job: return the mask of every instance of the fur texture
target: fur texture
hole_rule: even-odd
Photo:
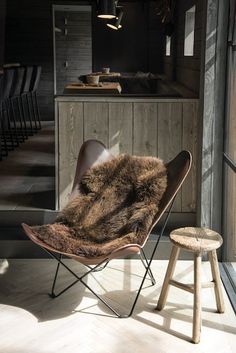
[[[60,251],[81,256],[85,256],[90,258],[109,254],[114,250],[127,244],[137,244],[142,245],[148,235],[155,216],[158,211],[158,206],[167,185],[166,169],[163,163],[160,159],[152,157],[138,157],[125,154],[90,169],[84,175],[80,185],[81,195],[72,200],[68,204],[62,211],[54,224],[32,227],[34,234],[43,241],[49,245]]]

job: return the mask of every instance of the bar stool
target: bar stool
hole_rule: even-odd
[[[26,117],[24,113],[20,96],[21,94],[22,88],[25,72],[25,68],[23,67],[16,67],[12,69],[15,73],[12,88],[10,93],[11,113],[15,120],[18,120],[19,124],[18,128],[17,126],[18,135],[21,135],[21,142],[28,138],[29,134],[27,127],[26,121]]]
[[[37,65],[34,65],[33,68],[32,76],[29,91],[30,89],[30,95],[33,109],[34,117],[35,122],[36,130],[40,130],[41,128],[41,121],[39,109],[37,96],[37,92],[40,80],[41,75],[42,67]]]
[[[20,95],[21,105],[24,117],[27,123],[28,121],[29,125],[28,127],[27,125],[27,132],[31,135],[33,135],[33,132],[36,131],[33,127],[33,124],[32,117],[34,117],[33,107],[31,107],[29,98],[30,94],[30,86],[32,78],[33,70],[33,66],[24,66],[24,74]],[[37,128],[37,126],[34,127]]]
[[[13,85],[13,84],[15,80],[15,73],[14,69],[9,68],[11,69],[4,69],[3,81],[2,98],[1,112],[2,118],[2,126],[3,132],[6,148],[9,152],[9,150],[14,150],[15,147],[19,145],[19,142],[16,125],[16,121],[15,117],[11,113],[11,109],[10,98]]]
[[[221,287],[221,283],[216,250],[222,245],[223,241],[221,236],[214,231],[204,228],[185,227],[187,228],[180,228],[175,230],[170,233],[170,239],[173,245],[167,270],[157,306],[157,310],[162,310],[165,306],[170,285],[189,292],[194,295],[193,315],[193,319],[192,342],[197,343],[200,341],[201,322],[201,288],[205,288],[214,287],[217,310],[220,314],[224,312],[224,302]],[[194,284],[184,284],[173,279],[172,279],[179,254],[181,249],[192,252],[194,255]],[[202,285],[201,282],[201,266],[202,254],[206,251],[210,262],[213,281]]]

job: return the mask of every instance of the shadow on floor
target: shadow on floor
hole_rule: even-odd
[[[56,261],[46,259],[48,266],[43,265],[43,260],[35,262],[33,261],[29,261],[29,269],[19,261],[8,260],[9,262],[9,267],[5,274],[0,275],[0,281],[1,285],[0,290],[0,303],[20,308],[29,312],[37,318],[39,322],[59,319],[74,314],[76,309],[81,302],[85,293],[85,287],[81,285],[76,285],[63,295],[60,297],[53,299],[48,295],[51,289],[52,283],[56,268]],[[61,269],[58,284],[58,289],[67,285],[75,279],[67,272]],[[83,269],[79,264],[71,261],[73,270],[77,272],[81,273]],[[42,267],[38,266],[41,261]]]

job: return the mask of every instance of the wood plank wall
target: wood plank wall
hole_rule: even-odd
[[[113,154],[128,153],[138,155],[147,155],[158,156],[167,162],[185,148],[193,153],[193,167],[175,203],[174,212],[196,213],[196,179],[198,112],[198,100],[146,101],[139,100],[135,101],[127,101],[118,100],[105,101],[93,100],[84,102],[62,97],[57,99],[56,106],[56,133],[57,137],[56,152],[57,205],[60,210],[67,202],[74,177],[77,159],[81,144],[88,139],[98,139],[111,149]]]
[[[172,80],[175,80],[194,92],[199,93],[200,79],[201,59],[202,37],[202,32],[204,28],[204,13],[203,0],[180,0],[176,2],[175,25],[175,29],[171,39],[171,56],[164,56],[164,72],[167,77]],[[185,23],[185,12],[196,4],[195,26],[194,43],[194,56],[184,56]]]
[[[55,32],[56,52],[56,75],[57,79],[56,82],[56,94],[63,94],[65,85],[69,82],[76,82],[79,76],[87,73],[92,72],[92,24],[91,11],[84,11],[86,12],[79,11],[75,12],[69,11],[55,11],[55,26],[61,30],[61,32]],[[64,30],[66,29],[66,36]]]

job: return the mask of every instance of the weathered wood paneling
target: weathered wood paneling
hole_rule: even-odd
[[[182,212],[194,212],[196,208],[196,196],[197,186],[196,184],[197,174],[196,170],[197,166],[197,162],[196,158],[197,154],[197,144],[198,112],[198,105],[191,103],[184,103],[183,106],[183,135],[182,148],[191,152],[194,157],[193,160],[192,167],[188,176],[182,189]]]
[[[159,103],[158,106],[158,154],[164,161],[168,161],[175,157],[178,152],[182,150],[182,103]],[[181,193],[179,193],[176,198],[173,210],[176,212],[181,212],[181,203],[182,205],[181,197]]]
[[[68,201],[68,197],[72,189],[75,172],[79,150],[83,141],[83,103],[59,103],[59,116],[64,117],[58,121],[58,131],[55,133],[58,134],[58,144],[56,147],[58,162],[57,164],[59,173],[58,178],[58,191],[60,196],[58,200],[59,202],[59,208],[63,208]]]
[[[111,151],[115,156],[121,153],[128,153],[132,154],[133,142],[133,107],[132,103],[126,103],[122,104],[118,103],[109,103],[109,147]]]
[[[57,79],[56,86],[56,94],[62,94],[65,86],[68,82],[77,82],[80,75],[84,75],[92,71],[92,25],[91,21],[92,17],[91,11],[83,12],[61,11],[55,10],[55,26],[61,30],[61,32],[56,32],[55,35],[56,68],[56,75]],[[67,63],[67,67],[65,67],[65,63]]]
[[[166,162],[172,159],[183,149],[187,149],[191,151],[193,155],[193,167],[183,187],[176,200],[174,208],[174,212],[194,213],[196,209],[196,163],[197,157],[196,146],[198,123],[198,100],[173,100],[168,102],[155,100],[149,101],[123,101],[119,99],[111,98],[101,98],[102,102],[96,98],[90,101],[83,102],[81,98],[77,98],[72,102],[68,101],[73,98],[65,97],[57,98],[59,101],[59,113],[57,125],[59,130],[57,143],[59,151],[58,161],[58,165],[56,173],[59,185],[58,190],[60,200],[60,206],[65,204],[65,197],[70,191],[75,170],[75,160],[78,154],[79,148],[83,141],[93,138],[101,140],[116,155],[122,153],[129,153],[137,155],[146,155],[159,156]],[[76,102],[76,99],[81,100]]]
[[[222,175],[223,177],[222,159],[224,132],[223,128],[224,123],[226,69],[227,37],[228,20],[229,8],[228,9],[229,2],[224,2],[217,0],[209,0],[207,3],[207,17],[205,39],[205,60],[203,70],[204,85],[203,90],[204,95],[202,101],[202,116],[201,139],[199,145],[201,149],[200,154],[200,159],[202,162],[200,170],[198,192],[200,200],[198,214],[198,224],[215,230],[220,233],[222,232]]]
[[[108,133],[108,122],[109,108],[108,103],[105,103],[97,102],[92,104],[90,103],[84,103],[84,140],[93,139],[97,139],[104,143],[107,147],[108,145],[108,140],[109,142]]]
[[[134,113],[133,136],[133,155],[157,155],[157,137],[158,133],[157,126],[157,103],[134,103]]]

